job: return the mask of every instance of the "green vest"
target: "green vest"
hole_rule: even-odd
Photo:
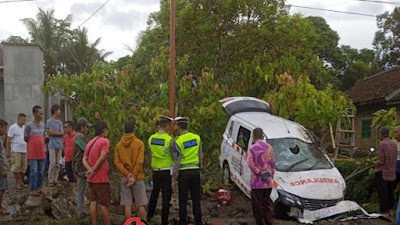
[[[199,167],[199,159],[200,141],[200,136],[197,135],[189,132],[184,134],[183,134],[176,139],[176,143],[180,149],[181,151],[182,156],[180,162],[180,170],[193,169],[198,169]]]
[[[165,133],[157,133],[149,137],[148,143],[151,149],[152,154],[152,158],[151,165],[153,169],[159,169],[171,167],[173,163],[173,161],[170,149],[170,142],[172,138],[169,134]]]

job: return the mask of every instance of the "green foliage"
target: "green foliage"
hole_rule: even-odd
[[[265,98],[268,99],[274,114],[293,120],[312,130],[319,135],[321,128],[330,125],[328,123],[335,124],[340,116],[347,115],[349,114],[349,109],[356,110],[352,103],[344,93],[335,90],[329,86],[323,90],[317,90],[310,82],[309,77],[302,75],[296,82],[290,75],[284,74],[279,77],[279,83],[280,85],[278,89],[266,94]]]
[[[282,0],[267,1],[263,0],[239,1],[195,1],[177,0],[176,35],[176,53],[178,59],[187,58],[186,62],[176,66],[178,78],[191,74],[196,81],[201,77],[203,68],[212,68],[217,82],[222,82],[232,87],[229,95],[233,95],[234,90],[246,95],[262,97],[266,91],[277,85],[277,77],[286,71],[296,78],[302,74],[308,75],[313,83],[320,87],[326,86],[329,73],[324,67],[323,63],[314,53],[313,48],[318,45],[317,35],[312,24],[300,15],[288,15],[288,9]],[[149,64],[153,63],[161,54],[165,54],[165,46],[169,44],[169,1],[162,1],[161,10],[153,14],[149,17],[147,30],[142,33],[139,46],[133,56],[133,64],[148,74],[150,71]],[[252,66],[258,66],[257,71],[253,70]],[[267,77],[269,82],[264,83]],[[239,81],[243,77],[247,78]]]
[[[63,19],[56,19],[54,9],[46,10],[39,8],[39,11],[35,18],[25,18],[21,20],[27,29],[31,38],[31,42],[39,44],[43,47],[44,52],[44,64],[45,74],[55,75],[59,73],[78,74],[85,72],[89,72],[91,67],[98,61],[104,61],[104,58],[111,53],[106,53],[102,50],[98,50],[97,47],[100,42],[99,38],[93,43],[89,43],[86,28],[71,30],[72,15],[67,15],[67,17]],[[23,39],[13,38],[13,43],[17,42],[23,42]]]
[[[373,168],[365,171],[350,179],[346,180],[346,188],[345,199],[353,200],[360,204],[368,203],[373,202],[377,202],[377,193],[375,181],[375,176]],[[355,161],[342,161],[344,162],[339,162],[335,164],[335,165],[341,173],[344,178],[353,172],[358,166]]]
[[[90,43],[88,39],[88,32],[87,28],[83,27],[84,28],[79,28],[72,31],[70,39],[68,45],[65,49],[66,50],[64,62],[66,65],[64,71],[65,73],[69,73],[80,74],[84,72],[89,72],[92,66],[99,62],[104,61],[107,56],[111,54],[111,52],[104,52],[104,50],[100,50],[96,47],[100,44],[101,38],[96,39],[94,43]]]
[[[331,29],[331,28],[327,23],[325,19],[321,17],[310,16],[305,19],[309,20],[314,27],[316,32],[318,36],[317,40],[318,44],[314,46],[313,50],[318,56],[322,60],[327,63],[331,64],[332,67],[339,70],[342,65],[340,60],[341,56],[341,53],[338,47],[339,40],[339,36],[337,32]]]
[[[378,31],[376,32],[373,44],[376,50],[379,65],[383,70],[392,68],[399,65],[398,59],[400,56],[400,7],[396,7],[392,12],[386,12],[380,15],[378,15],[377,20]]]
[[[340,89],[345,91],[354,86],[356,82],[365,78],[378,72],[378,66],[375,60],[375,54],[373,50],[369,49],[364,49],[358,50],[346,45],[339,47],[342,54],[342,59],[343,66],[341,74],[341,82]]]
[[[221,183],[222,172],[218,166],[218,157],[222,134],[229,119],[218,100],[231,96],[252,96],[270,100],[272,107],[276,114],[296,121],[315,131],[331,123],[335,123],[339,115],[345,115],[352,104],[344,94],[327,85],[331,80],[332,71],[325,69],[323,63],[315,53],[314,48],[318,43],[317,35],[311,22],[300,15],[288,15],[287,9],[281,0],[267,1],[258,0],[244,1],[195,1],[177,0],[176,72],[175,76],[176,116],[187,116],[191,118],[189,129],[202,137],[204,158],[202,174],[207,178],[202,182],[211,186]],[[159,115],[169,114],[169,37],[169,1],[162,1],[160,10],[149,17],[147,30],[142,33],[139,45],[132,57],[126,57],[117,62],[106,65],[100,63],[92,68],[90,73],[83,73],[79,76],[69,76],[62,75],[51,78],[43,90],[51,94],[58,92],[74,105],[74,118],[85,116],[93,122],[96,111],[100,113],[102,120],[106,121],[110,127],[110,138],[112,145],[116,144],[122,134],[122,123],[131,118],[137,123],[137,136],[144,141],[155,131],[154,125]],[[286,73],[291,75],[279,76]]]
[[[394,133],[394,128],[398,125],[399,125],[398,121],[396,119],[397,112],[395,107],[394,107],[389,110],[382,109],[377,111],[378,112],[373,113],[372,126],[372,127],[376,127],[379,128],[383,126],[385,126],[389,128],[390,130],[390,137],[393,137]]]
[[[28,40],[21,38],[23,37],[17,36],[12,36],[8,37],[5,41],[5,42],[10,43],[17,44],[21,44],[28,43]]]
[[[374,74],[376,71],[375,63],[371,66],[365,62],[363,61],[354,61],[356,62],[351,62],[349,63],[349,67],[347,69],[344,73],[342,78],[341,83],[340,89],[345,91],[346,90],[347,90],[355,85],[357,81],[364,79],[364,78]]]

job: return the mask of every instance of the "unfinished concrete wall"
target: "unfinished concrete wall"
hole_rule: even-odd
[[[4,99],[4,82],[2,73],[2,69],[0,69],[0,118],[4,119],[5,117],[5,113],[4,108],[5,104]]]
[[[43,53],[41,49],[38,45],[30,44],[11,44],[3,43],[4,71],[4,84],[5,118],[10,124],[15,122],[16,118],[19,113],[25,113],[27,116],[27,121],[32,121],[32,108],[35,104],[44,107],[44,95],[41,89],[44,83]]]

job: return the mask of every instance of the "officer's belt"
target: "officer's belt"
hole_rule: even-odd
[[[182,168],[195,167],[199,167],[199,164],[197,163],[192,163],[190,164],[181,164],[180,166],[181,170]]]
[[[171,167],[166,167],[168,168],[158,168],[152,170],[154,171],[164,171],[171,170]]]

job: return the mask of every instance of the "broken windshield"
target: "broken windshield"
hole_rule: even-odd
[[[326,169],[330,169],[333,167],[324,154],[322,146],[315,143],[307,143],[299,139],[293,138],[282,138],[278,139],[270,139],[266,141],[271,144],[274,150],[276,167],[278,171],[287,172],[306,171],[311,170]]]

